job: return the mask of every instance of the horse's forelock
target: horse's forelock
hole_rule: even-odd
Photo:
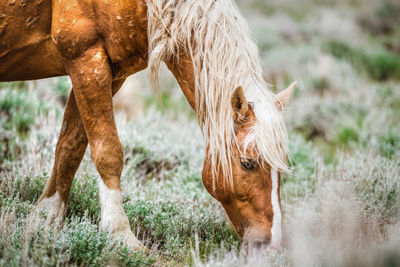
[[[254,124],[243,142],[243,147],[251,146],[260,160],[267,163],[273,169],[285,172],[289,171],[286,163],[288,156],[288,141],[287,134],[281,112],[276,107],[274,103],[273,93],[267,92],[265,92],[271,96],[258,97],[258,101],[253,105],[253,109],[256,119]]]

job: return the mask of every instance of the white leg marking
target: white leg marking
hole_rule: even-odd
[[[135,249],[142,249],[143,247],[140,241],[135,237],[130,228],[129,222],[122,205],[122,197],[121,190],[113,190],[108,188],[100,178],[98,180],[100,195],[101,214],[100,229],[109,231],[118,239],[122,239],[125,243],[127,245]]]
[[[272,182],[272,186],[271,197],[273,212],[273,222],[271,230],[271,244],[270,246],[275,249],[280,250],[281,248],[281,210],[279,202],[279,197],[278,187],[279,189],[278,180],[278,174],[276,170],[272,170],[271,174]]]
[[[60,221],[64,220],[63,219],[63,215],[65,207],[65,203],[62,201],[58,192],[57,192],[51,197],[42,199],[37,205],[38,208],[47,210],[48,214],[48,217],[49,221],[56,219]]]

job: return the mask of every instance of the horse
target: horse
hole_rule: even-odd
[[[148,67],[153,88],[158,91],[157,75],[160,66],[163,62],[175,77],[190,106],[196,112],[206,147],[202,176],[203,183],[207,191],[222,204],[230,220],[246,246],[251,247],[281,249],[282,221],[280,198],[280,185],[281,173],[287,172],[288,145],[287,134],[281,112],[295,89],[294,83],[277,95],[273,94],[263,79],[257,48],[238,6],[231,0],[199,0],[195,1],[163,0],[0,0],[0,82],[27,80],[69,75],[72,83],[72,90],[66,104],[56,149],[53,169],[43,192],[35,205],[47,210],[49,216],[55,220],[63,220],[73,179],[88,145],[90,146],[91,158],[99,174],[99,197],[101,209],[99,228],[111,231],[113,237],[122,239],[125,244],[135,250],[146,249],[132,232],[122,204],[120,178],[123,165],[123,150],[117,132],[113,111],[112,99],[128,76]]]

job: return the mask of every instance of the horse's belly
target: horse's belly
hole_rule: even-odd
[[[51,23],[51,0],[0,0],[0,81],[27,80],[61,75],[66,74],[61,60],[50,37]]]
[[[32,45],[19,49],[9,50],[6,56],[0,56],[0,82],[24,80],[31,80],[65,75],[67,74],[61,58],[51,40],[52,39],[44,39],[40,44]]]

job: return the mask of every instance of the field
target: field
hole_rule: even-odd
[[[299,82],[292,101],[284,111],[290,142],[292,174],[285,174],[281,182],[281,197],[283,214],[284,248],[281,253],[273,252],[266,257],[244,255],[240,250],[241,242],[228,220],[220,204],[209,195],[202,185],[201,176],[204,145],[194,112],[190,108],[171,74],[166,70],[160,75],[161,103],[149,84],[146,70],[129,79],[115,98],[116,115],[120,139],[124,148],[124,167],[122,177],[124,207],[134,232],[150,250],[148,255],[132,252],[109,237],[109,233],[99,231],[98,175],[87,151],[73,184],[64,224],[46,226],[46,214],[31,215],[35,202],[40,195],[51,172],[57,138],[61,125],[63,110],[71,85],[67,77],[28,82],[0,83],[0,266],[152,266],[400,266],[400,2],[395,0],[294,0],[239,0],[238,4],[258,44],[265,78],[277,93],[295,80]]]

